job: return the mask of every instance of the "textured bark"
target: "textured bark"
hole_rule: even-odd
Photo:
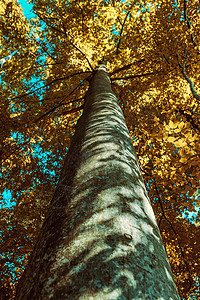
[[[111,89],[110,81],[105,68],[102,62],[97,69],[90,83],[90,87],[86,95],[86,101],[83,114],[77,124],[76,131],[66,158],[60,179],[50,206],[49,211],[27,268],[19,285],[16,299],[35,299],[39,300],[52,299],[150,299],[171,300],[178,299],[177,291],[172,277],[171,271],[149,199],[144,184],[136,156],[125,122],[123,114]]]

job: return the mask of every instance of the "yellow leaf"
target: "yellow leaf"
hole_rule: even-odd
[[[184,139],[181,139],[177,141],[176,140],[175,145],[177,148],[186,146],[187,144]]]
[[[177,133],[181,131],[181,129],[179,127],[175,129],[174,132]]]
[[[28,156],[27,156],[24,161],[26,163],[30,163],[31,161],[30,157]]]
[[[185,149],[181,149],[180,151],[180,155],[181,157],[185,156]]]
[[[172,137],[168,137],[167,140],[169,142],[173,142],[177,139],[173,137]]]
[[[37,136],[37,138],[40,142],[41,141],[44,139],[40,136]]]
[[[160,119],[156,117],[154,117],[154,120],[157,124],[160,120]]]
[[[30,141],[30,143],[35,143],[36,142],[35,139],[31,138]]]
[[[169,126],[170,128],[174,128],[177,127],[177,124],[170,120],[169,122]]]
[[[181,158],[179,161],[182,163],[187,163],[187,159],[185,158]]]
[[[178,126],[178,127],[180,130],[184,127],[185,123],[183,122],[181,122]]]
[[[21,113],[20,111],[19,113],[15,113],[10,115],[10,118],[14,118],[22,114]]]

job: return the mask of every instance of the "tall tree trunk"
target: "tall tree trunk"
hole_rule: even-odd
[[[105,65],[101,61],[91,81],[89,89],[86,95],[86,101],[83,114],[77,123],[76,131],[66,158],[59,182],[50,205],[49,211],[30,260],[18,288],[16,299],[30,300],[35,299],[71,299],[160,299],[171,300],[178,299],[178,295],[151,205],[147,194],[137,159],[122,112],[113,93]]]

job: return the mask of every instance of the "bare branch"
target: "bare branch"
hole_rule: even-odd
[[[130,11],[128,11],[125,18],[123,23],[122,26],[119,39],[117,46],[116,53],[117,56],[119,53],[119,49],[122,38],[122,35],[126,20],[127,20],[128,16],[130,13]]]
[[[43,119],[44,117],[54,112],[57,108],[58,108],[62,106],[67,104],[65,103],[64,105],[63,100],[64,101],[63,99],[59,104],[53,107],[53,108],[46,112],[34,121],[34,123],[36,123]],[[78,84],[72,91],[72,92],[69,93],[68,97],[74,93],[75,91],[76,90],[81,86],[82,82]]]
[[[80,106],[69,110],[62,113],[62,115],[66,115],[79,111],[84,108],[84,104]]]
[[[165,59],[170,66],[171,64],[165,54],[162,54]],[[162,53],[163,52],[161,48],[160,50],[160,47],[157,41],[156,40],[155,38],[154,40],[157,46],[161,52]]]
[[[36,14],[40,19],[41,20],[49,27],[58,32],[62,34],[64,34],[64,32],[63,31],[59,29],[54,26],[50,25],[52,24],[47,23],[47,22],[40,14],[39,15],[37,11],[37,14],[35,11],[34,14]],[[51,19],[56,19],[59,20],[56,18],[47,18],[48,20]]]
[[[0,159],[2,165],[10,156],[11,156],[17,152],[17,150],[19,150],[18,153],[24,150],[24,146],[28,144],[29,144],[30,140],[24,142],[18,146],[15,144],[15,146],[13,148],[15,149],[13,150],[9,153],[7,155],[5,158]],[[4,152],[6,153],[9,151],[7,150]]]
[[[186,52],[187,52],[187,48],[185,46],[185,56],[186,58],[182,66],[179,59],[179,55],[177,55],[178,59],[178,63],[181,70],[181,72],[183,75],[185,79],[186,79],[190,86],[190,89],[193,95],[196,99],[200,101],[200,96],[196,91],[194,87],[194,85],[192,81],[187,75],[185,72],[185,65],[188,58]]]
[[[191,91],[193,95],[196,99],[200,101],[200,96],[196,91],[194,87],[194,85],[192,81],[187,75],[184,71],[184,69],[183,67],[181,71],[183,75],[189,84],[190,86]]]
[[[119,17],[119,15],[117,18],[120,24],[122,25],[122,23]]]
[[[136,75],[132,75],[123,77],[119,77],[111,78],[111,81],[118,80],[126,80],[134,78],[145,77],[143,76],[155,75],[159,73],[152,73],[154,72],[150,73]]]
[[[144,62],[145,60],[146,59],[142,59],[138,61],[136,61],[134,62],[122,67],[117,69],[110,73],[108,74],[111,76],[121,71],[126,70],[127,70],[133,65],[140,62]]]
[[[92,71],[94,71],[94,69],[91,64],[85,53],[78,47],[73,43],[70,41],[69,41],[72,46],[82,54],[87,61]],[[64,31],[65,36],[68,38],[68,35],[64,24],[62,24]],[[71,35],[70,38],[72,38]]]
[[[185,22],[186,22],[189,29],[191,28],[191,22],[188,17],[187,10],[187,2],[188,1],[184,0],[184,16]],[[194,41],[194,35],[195,34],[191,33],[191,40],[195,47],[199,45]],[[200,54],[199,50],[198,53]]]
[[[22,94],[11,99],[11,100],[20,99],[23,97],[27,96],[34,93],[39,90],[51,85],[52,84],[58,81],[64,80],[74,76],[87,73],[91,73],[90,71],[87,71],[83,72],[77,72],[73,74],[68,75],[68,76],[57,78],[53,80],[49,83],[44,85],[41,87],[37,88],[33,91],[31,91],[27,93]]]
[[[200,128],[194,121],[193,116],[194,112],[190,112],[192,113],[190,114],[184,110],[180,108],[179,108],[175,111],[178,112],[186,118],[187,122],[189,122],[196,131],[200,132]]]
[[[188,20],[187,9],[187,2],[188,1],[184,0],[184,18],[187,23],[189,30],[191,27],[191,23],[189,19]]]
[[[58,18],[47,18],[49,21],[49,19],[53,19],[58,20],[58,21],[61,25],[63,29],[64,30],[61,30],[51,25],[44,20],[46,19],[42,18],[38,13],[36,15],[49,27],[58,32],[65,35],[67,39],[68,40],[70,45],[71,45],[82,54],[87,61],[92,71],[94,71],[94,69],[91,64],[85,53],[70,40],[69,41],[69,37],[71,40],[73,37],[68,35],[67,32],[65,25],[62,23],[61,22]]]

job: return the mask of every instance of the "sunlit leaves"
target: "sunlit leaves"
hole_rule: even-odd
[[[195,292],[200,272],[195,264],[199,262],[197,244],[199,220],[199,215],[195,213],[191,223],[185,216],[190,216],[188,212],[195,212],[198,205],[200,173],[199,164],[200,147],[199,140],[199,103],[192,94],[190,85],[184,77],[180,67],[186,61],[186,73],[192,81],[197,93],[199,93],[199,1],[187,1],[187,19],[183,1],[104,1],[67,1],[33,0],[33,9],[37,16],[29,22],[23,17],[21,6],[12,0],[12,11],[8,5],[10,1],[2,0],[0,4],[0,21],[1,39],[0,58],[7,56],[13,51],[19,50],[0,70],[1,100],[0,110],[1,128],[0,136],[3,183],[1,187],[11,190],[16,206],[12,212],[13,221],[10,218],[11,212],[7,209],[2,210],[4,241],[10,236],[12,249],[17,250],[20,243],[20,255],[25,256],[31,250],[36,235],[41,225],[48,203],[51,199],[68,146],[81,110],[76,111],[84,102],[84,96],[88,86],[88,76],[101,57],[107,58],[107,70],[111,73],[112,87],[123,110],[139,159],[143,173],[171,262],[172,267],[183,299],[190,299],[187,295],[191,277],[194,281],[190,291]],[[189,264],[190,275],[185,265],[178,241],[180,241]],[[162,203],[166,217],[172,223],[173,228],[164,220],[160,202]],[[15,230],[20,234],[20,239],[16,243]],[[16,268],[21,268],[22,264],[15,259]],[[4,243],[4,250],[9,252]]]

